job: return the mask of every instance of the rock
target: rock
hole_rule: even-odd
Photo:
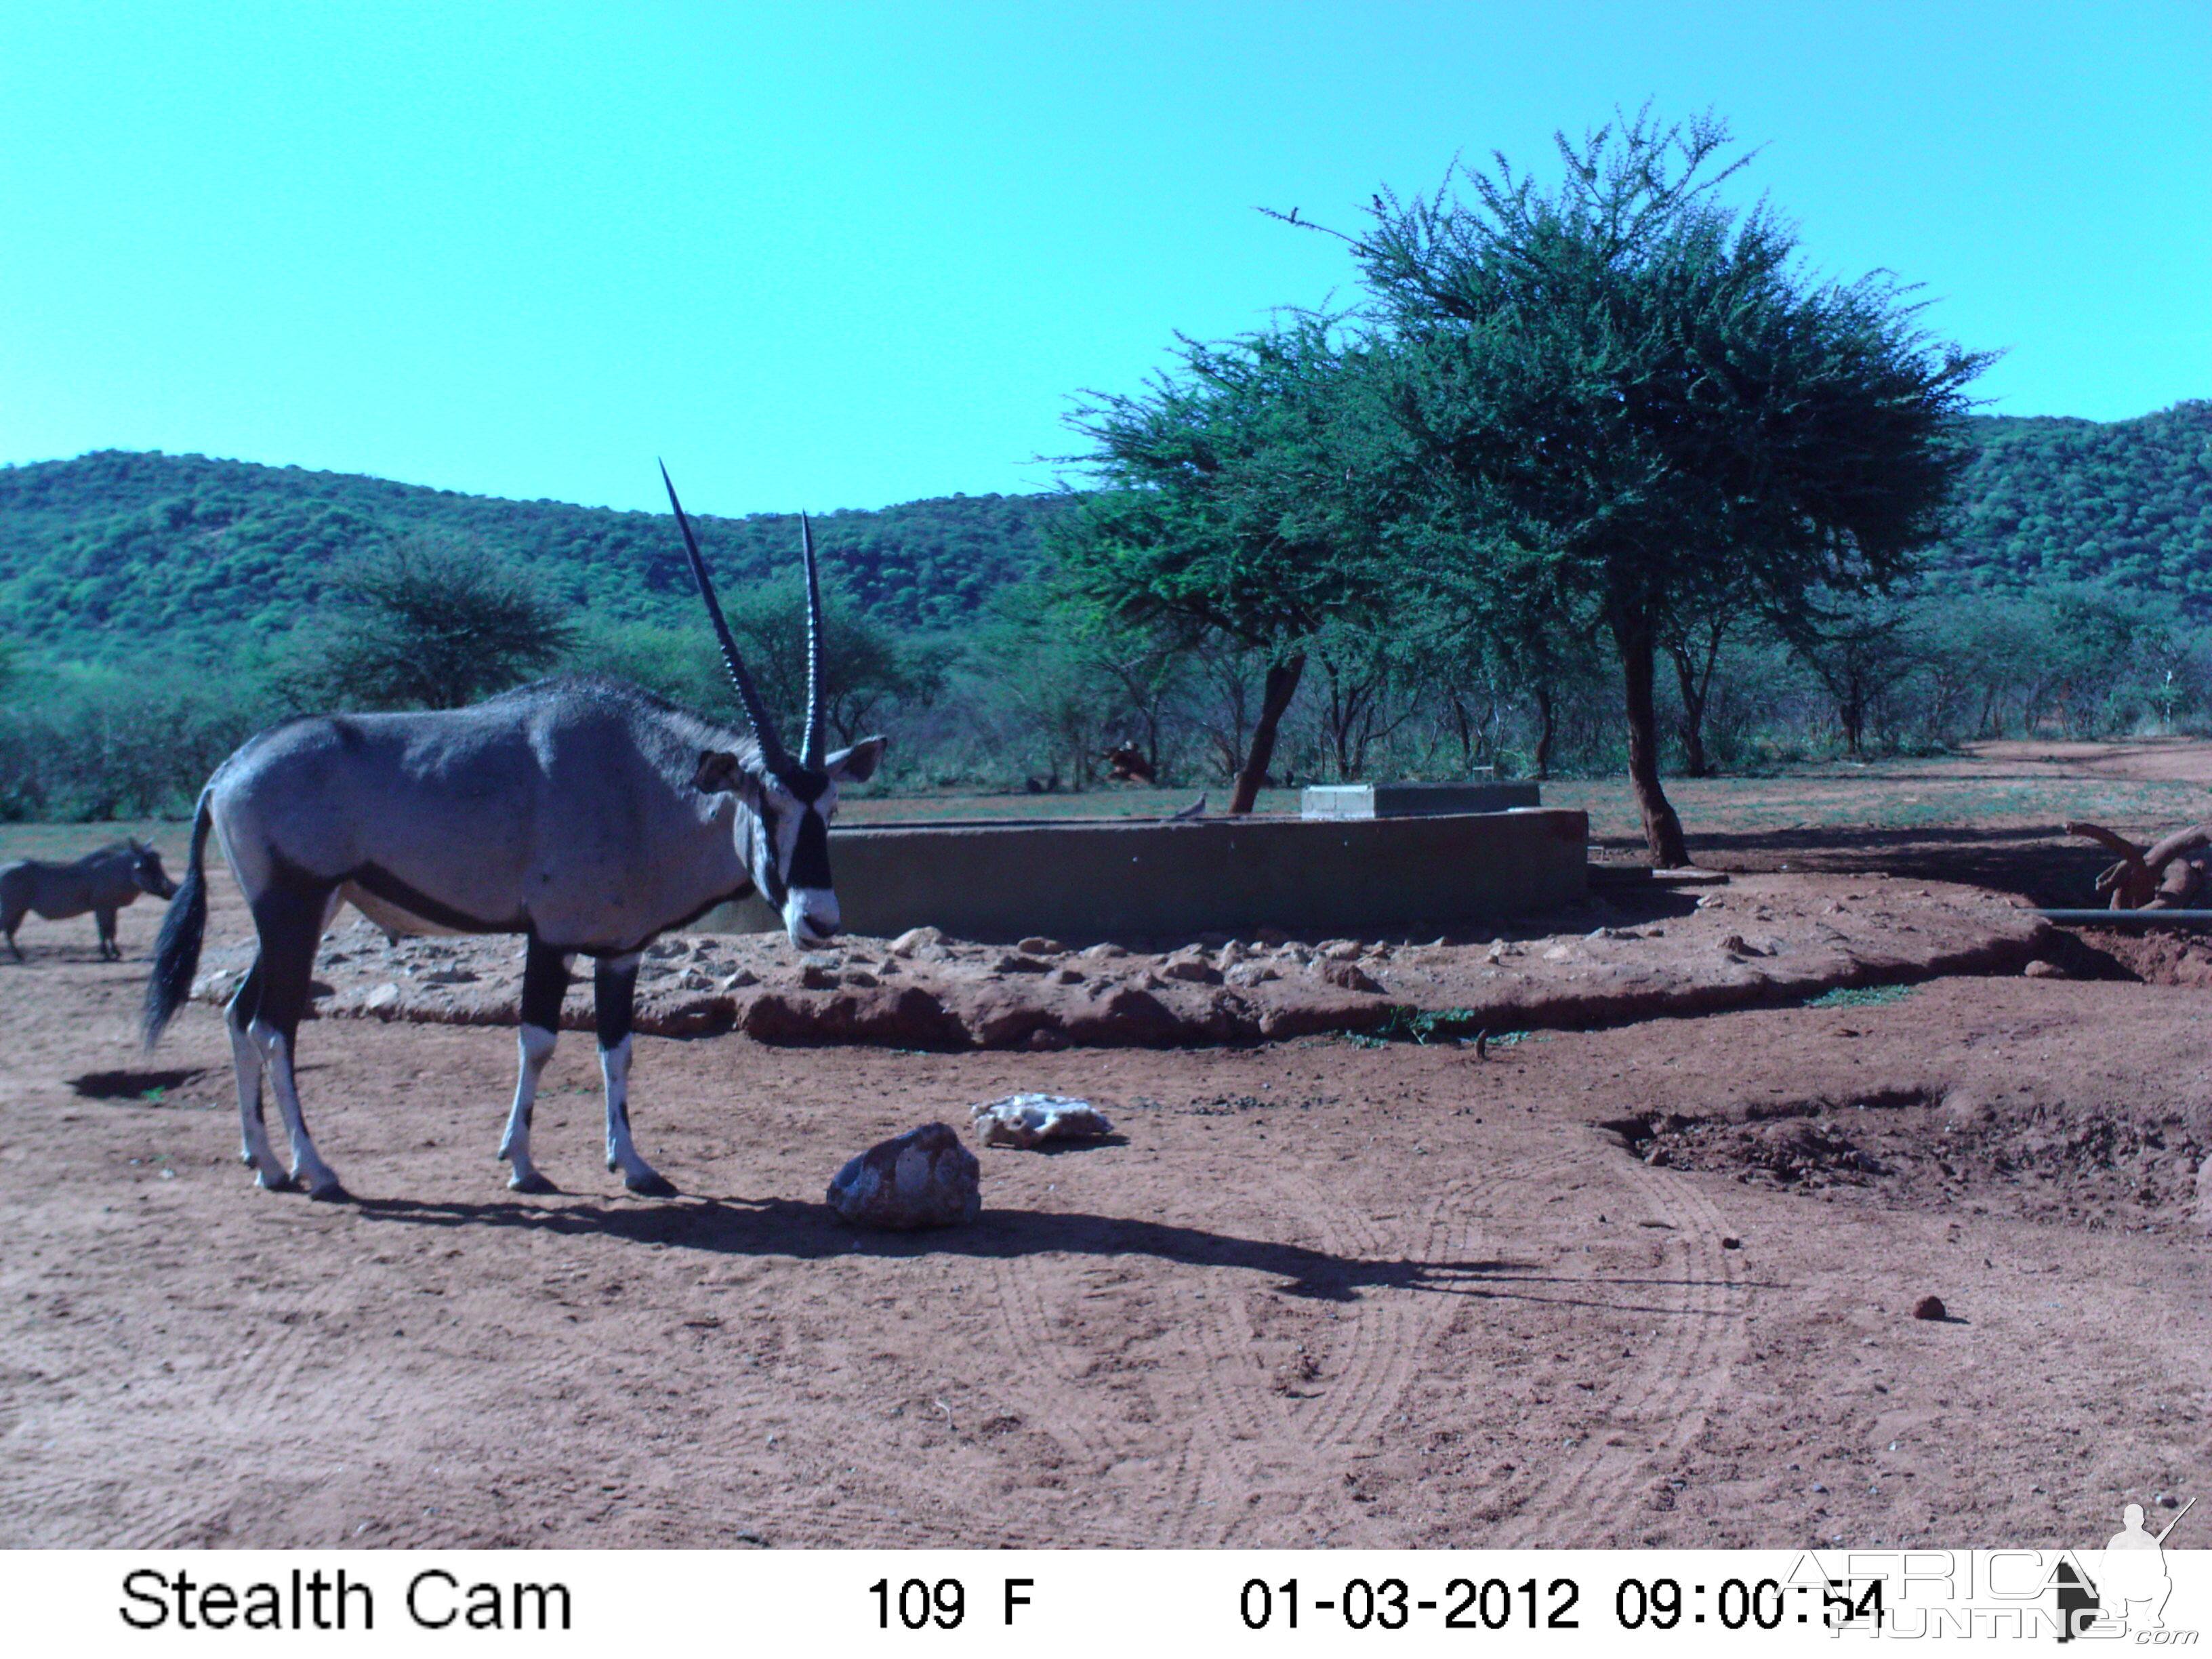
[[[1318,956],[1331,961],[1347,962],[1355,960],[1366,952],[1366,946],[1359,941],[1346,939],[1337,939],[1324,942],[1316,948]]]
[[[363,1006],[368,1010],[380,1012],[398,1008],[401,1000],[400,989],[396,982],[386,981],[374,988],[364,999]]]
[[[892,1231],[964,1224],[980,1214],[980,1163],[948,1125],[932,1123],[879,1144],[846,1163],[829,1185],[826,1200],[842,1218],[856,1225]]]
[[[843,986],[859,988],[874,988],[881,982],[876,975],[864,969],[848,968],[842,975],[840,981]]]
[[[799,979],[802,988],[809,989],[836,989],[841,983],[841,973],[833,966],[809,960],[802,968]]]
[[[1129,953],[1123,946],[1109,942],[1103,942],[1092,945],[1078,953],[1080,957],[1096,962],[1126,957]]]
[[[1319,976],[1327,982],[1342,988],[1370,994],[1382,994],[1384,987],[1352,961],[1328,961],[1319,965]]]
[[[1025,954],[1042,957],[1053,957],[1066,954],[1066,947],[1060,943],[1042,936],[1032,936],[1018,941],[1016,948]]]
[[[2024,976],[2052,979],[2065,979],[2069,977],[2065,969],[2048,961],[2038,958],[2029,960],[2021,970]]]
[[[1930,1295],[1921,1297],[1913,1308],[1912,1316],[1916,1320],[1936,1322],[1946,1321],[1948,1317],[1945,1305],[1939,1297]]]
[[[1086,1099],[1024,1091],[975,1105],[970,1111],[975,1126],[983,1133],[984,1144],[1027,1149],[1048,1141],[1094,1139],[1113,1133],[1109,1121]]]
[[[1239,987],[1249,988],[1267,981],[1280,980],[1281,975],[1275,968],[1263,962],[1246,961],[1238,963],[1229,969],[1224,976],[1228,983]]]
[[[1200,955],[1194,953],[1178,953],[1161,963],[1158,972],[1166,978],[1193,983],[1216,985],[1223,982],[1223,975]]]
[[[1058,985],[1067,986],[1085,983],[1086,977],[1080,970],[1067,967],[1062,967],[1054,970],[1048,976],[1049,982]]]
[[[1024,953],[1010,953],[999,957],[988,971],[1001,975],[1042,975],[1050,972],[1052,964]]]
[[[196,979],[190,994],[196,1002],[226,1002],[246,976],[244,969],[218,969]]]
[[[903,957],[913,956],[932,946],[942,945],[944,936],[940,930],[933,927],[924,926],[908,930],[891,940],[887,947],[891,953]]]
[[[720,981],[718,988],[722,991],[728,992],[748,988],[761,983],[758,976],[748,969],[740,966]]]
[[[428,985],[453,985],[475,982],[480,976],[468,969],[456,967],[437,969],[418,975],[420,982]]]

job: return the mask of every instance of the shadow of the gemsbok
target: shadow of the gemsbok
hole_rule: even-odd
[[[1273,1277],[1281,1294],[1344,1304],[1382,1290],[1543,1301],[1664,1314],[1684,1310],[1624,1302],[1610,1292],[1662,1286],[1686,1287],[1695,1281],[1653,1278],[1570,1277],[1542,1271],[1541,1263],[1503,1258],[1454,1261],[1352,1258],[1303,1246],[1152,1220],[1073,1212],[989,1207],[970,1225],[898,1233],[859,1230],[845,1223],[828,1205],[778,1197],[755,1199],[696,1196],[650,1203],[581,1201],[356,1200],[355,1208],[370,1222],[430,1227],[514,1229],[605,1238],[715,1255],[821,1260],[837,1257],[1013,1259],[1034,1255],[1146,1256],[1194,1267],[1251,1272]]]

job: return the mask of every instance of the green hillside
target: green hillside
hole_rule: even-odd
[[[0,605],[7,636],[33,653],[91,660],[116,659],[154,636],[173,658],[222,660],[241,630],[264,637],[287,629],[325,596],[337,562],[418,532],[459,538],[530,569],[550,593],[605,623],[691,617],[696,601],[680,543],[667,516],[465,495],[356,476],[185,456],[104,451],[70,460],[0,468]],[[1061,505],[1054,495],[931,499],[873,512],[839,512],[815,520],[824,572],[882,620],[908,629],[957,629],[994,589],[1032,574],[1041,556],[1041,526]],[[698,520],[718,580],[728,587],[794,570],[799,535],[795,515]]]
[[[0,469],[0,639],[41,657],[120,663],[154,637],[171,661],[226,661],[241,635],[266,641],[286,631],[325,596],[337,562],[418,532],[454,537],[527,568],[550,594],[599,623],[693,619],[693,597],[679,543],[665,515],[465,495],[351,475],[155,453],[101,452],[72,459]],[[2194,401],[2134,420],[2105,423],[2061,418],[1979,417],[1972,423],[1978,453],[1960,494],[1957,537],[1929,562],[1937,589],[2011,591],[2100,579],[2179,597],[2199,617],[2212,616],[2212,401]],[[873,512],[842,511],[816,521],[825,569],[874,617],[903,630],[957,630],[973,620],[988,594],[1040,568],[1043,526],[1066,503],[1057,495],[930,499]],[[729,587],[793,570],[797,535],[793,517],[764,514],[700,521],[717,574]]]
[[[1960,490],[1957,534],[1931,562],[1938,585],[2014,592],[2052,584],[2103,580],[2179,597],[2200,618],[2212,614],[2212,401],[2195,400],[2138,419],[2104,423],[2056,417],[1979,417],[1974,422],[1977,453]]]

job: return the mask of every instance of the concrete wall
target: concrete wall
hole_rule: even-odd
[[[1302,938],[1441,931],[1486,918],[1561,907],[1586,895],[1587,816],[1581,811],[1544,808],[1456,816],[1337,821],[1278,818],[1207,819],[1183,824],[1027,823],[857,826],[832,831],[830,855],[846,931],[880,937],[931,924],[957,938],[1008,941],[1038,933],[1071,943],[1126,936],[1182,936],[1275,927]],[[764,932],[781,924],[756,899],[713,912],[698,925],[703,931]]]

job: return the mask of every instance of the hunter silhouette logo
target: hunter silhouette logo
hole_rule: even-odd
[[[2162,1614],[2172,1587],[2163,1553],[2163,1543],[2197,1502],[2193,1495],[2161,1531],[2154,1535],[2145,1528],[2142,1506],[2129,1503],[2122,1510],[2123,1528],[2106,1543],[2094,1578],[2085,1578],[2062,1567],[2057,1581],[2058,1605],[2064,1627],[2057,1639],[2063,1642],[2091,1633],[2093,1625],[2106,1625],[2096,1636],[2130,1633],[2142,1637],[2166,1631]]]

